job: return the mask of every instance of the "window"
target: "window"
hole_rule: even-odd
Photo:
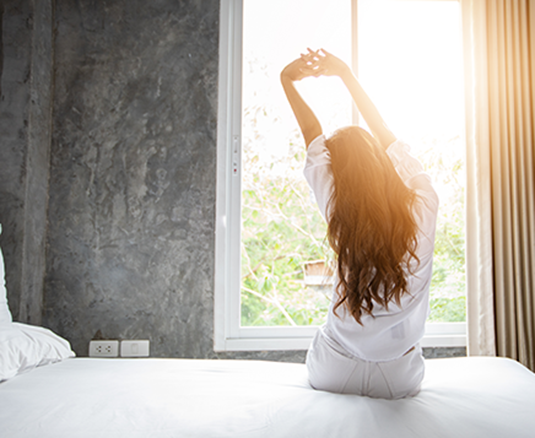
[[[323,0],[229,0],[221,2],[220,80],[218,132],[218,172],[216,237],[215,350],[306,349],[319,324],[324,321],[328,305],[330,251],[324,238],[326,228],[310,196],[302,175],[304,145],[279,81],[280,69],[308,46],[330,50],[358,69],[359,77],[395,134],[408,141],[433,176],[441,198],[441,218],[438,225],[431,302],[432,311],[422,346],[465,345],[464,301],[463,108],[459,6],[456,1],[352,0],[329,2]],[[346,124],[361,122],[346,90],[336,78],[321,78],[321,87],[310,78],[297,85],[317,114],[326,133]]]

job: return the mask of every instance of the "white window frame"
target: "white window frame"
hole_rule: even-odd
[[[242,112],[241,95],[243,0],[220,0],[219,79],[216,210],[214,310],[214,351],[295,350],[307,349],[318,327],[314,326],[286,327],[240,327],[240,303],[241,283],[240,274],[241,254],[241,134]],[[427,323],[424,337],[421,343],[422,347],[457,347],[466,346],[466,323]],[[355,42],[357,35],[357,0],[352,0],[352,35]],[[356,56],[353,56],[353,69],[357,67]]]

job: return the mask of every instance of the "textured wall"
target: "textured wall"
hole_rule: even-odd
[[[0,136],[1,140],[0,155],[0,221],[3,225],[3,234],[0,239],[6,262],[6,279],[10,308],[15,320],[41,324],[43,282],[45,263],[46,216],[48,184],[48,169],[50,142],[52,43],[52,9],[50,0],[15,0],[2,2],[1,8],[2,18],[2,63],[0,113]]]
[[[28,22],[32,12],[28,1],[15,5],[15,1],[2,4],[2,52],[3,58],[1,83],[2,95],[0,101],[0,163],[1,167],[0,178],[0,221],[3,225],[3,232],[0,238],[0,244],[3,250],[6,269],[6,281],[10,308],[14,317],[18,316],[20,299],[22,271],[22,244],[24,232],[24,204],[28,129],[29,97],[30,92],[29,83],[31,60],[31,27]]]
[[[429,348],[423,348],[423,356],[427,359],[439,358],[452,357],[463,357],[467,356],[467,351],[466,347],[437,347],[433,348],[427,347]]]
[[[55,88],[49,212],[49,247],[45,297],[45,323],[69,339],[78,354],[86,354],[88,342],[98,329],[106,338],[149,338],[152,356],[207,357],[212,353],[216,129],[219,1],[123,0],[104,2],[66,0],[56,3]]]

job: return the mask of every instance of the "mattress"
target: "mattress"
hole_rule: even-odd
[[[343,395],[314,390],[307,384],[305,365],[273,362],[170,359],[114,359],[72,358],[22,374],[0,384],[0,437],[122,437],[308,437],[411,437],[461,437],[510,438],[535,436],[535,375],[515,361],[498,358],[456,358],[427,360],[425,377],[420,394],[414,398],[391,401],[351,395]]]

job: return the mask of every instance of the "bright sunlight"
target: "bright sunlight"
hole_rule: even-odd
[[[358,50],[352,44],[351,2],[318,0],[245,0],[244,5],[242,120],[243,158],[242,205],[241,326],[318,325],[325,323],[332,285],[328,267],[333,256],[325,239],[326,226],[319,214],[302,175],[305,154],[304,143],[279,81],[280,70],[308,47],[315,49],[323,47],[351,64],[352,53],[358,57],[358,77],[395,135],[409,143],[432,177],[441,201],[437,231],[431,299],[430,321],[452,322],[465,320],[464,196],[463,89],[459,3],[438,1],[360,0],[358,14]],[[326,134],[353,122],[352,103],[346,90],[337,78],[308,78],[297,86],[316,113]]]

